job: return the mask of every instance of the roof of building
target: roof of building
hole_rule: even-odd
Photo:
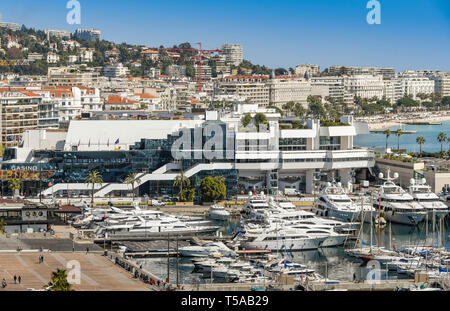
[[[143,139],[167,139],[168,134],[176,134],[182,127],[192,128],[203,123],[203,120],[78,120],[70,122],[69,128],[67,133],[65,150],[71,150],[73,145],[80,145],[79,150],[93,150],[97,151],[100,144],[100,150],[112,150],[119,145],[124,146],[133,145]],[[110,146],[105,147],[109,141]],[[115,144],[118,139],[119,143]],[[88,147],[89,142],[92,144]]]
[[[127,99],[129,98],[118,96],[120,95],[111,95],[105,100],[105,104],[134,104],[138,103],[138,101]]]

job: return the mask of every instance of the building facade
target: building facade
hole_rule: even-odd
[[[99,171],[105,183],[94,186],[94,197],[105,197],[130,193],[130,185],[123,183],[124,178],[131,172],[136,172],[142,182],[136,187],[141,195],[146,194],[153,196],[165,194],[176,195],[177,191],[172,182],[182,171],[195,189],[199,187],[201,179],[207,176],[225,176],[228,195],[254,190],[264,190],[271,193],[289,186],[311,194],[314,189],[314,181],[319,173],[335,177],[346,186],[351,187],[353,170],[368,168],[374,166],[374,153],[366,148],[353,148],[353,137],[358,134],[358,127],[353,125],[353,118],[349,116],[341,117],[342,126],[321,126],[319,120],[307,120],[305,130],[284,130],[279,127],[280,114],[273,109],[261,108],[257,105],[239,104],[232,112],[222,115],[215,111],[208,111],[203,119],[130,121],[124,120],[97,121],[93,120],[71,122],[62,150],[8,149],[2,166],[3,170],[13,170],[19,167],[29,165],[28,161],[52,173],[43,183],[51,182],[51,187],[44,190],[42,195],[50,195],[67,190],[81,194],[89,194],[91,188],[83,182],[91,170]],[[268,124],[257,129],[254,123],[243,129],[241,121],[244,114],[265,113]]]

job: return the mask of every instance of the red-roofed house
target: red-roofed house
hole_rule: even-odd
[[[125,97],[123,97],[119,95],[111,95],[104,101],[105,110],[113,111],[116,110],[139,110],[141,106],[139,101],[133,99],[129,99]]]

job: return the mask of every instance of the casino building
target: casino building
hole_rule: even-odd
[[[350,188],[357,170],[374,167],[374,154],[371,150],[352,146],[354,135],[367,133],[367,125],[355,123],[352,116],[343,116],[339,122],[321,122],[317,120],[306,120],[302,126],[292,130],[275,110],[248,104],[237,104],[231,112],[207,111],[205,115],[199,115],[188,120],[91,120],[71,121],[66,136],[44,134],[40,131],[37,138],[35,133],[25,133],[21,147],[7,149],[1,167],[2,180],[19,172],[33,171],[27,175],[34,176],[30,181],[32,195],[41,192],[44,196],[63,195],[68,192],[72,195],[88,195],[93,187],[84,183],[89,172],[95,170],[101,173],[104,183],[95,185],[95,197],[123,196],[131,194],[131,185],[123,183],[129,172],[136,172],[141,182],[135,186],[140,196],[177,195],[178,189],[173,187],[173,180],[182,172],[190,179],[192,187],[198,187],[202,178],[209,176],[222,176],[226,178],[227,194],[232,195],[253,190],[265,190],[270,193],[287,187],[294,188],[306,193],[313,193],[315,181],[319,178],[334,178]],[[243,115],[249,114],[253,117],[259,113],[265,114],[267,122],[257,127],[254,120],[244,128],[242,124]]]

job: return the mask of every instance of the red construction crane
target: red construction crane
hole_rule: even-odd
[[[194,58],[196,59],[197,69],[197,89],[198,91],[202,91],[203,78],[202,75],[202,61],[203,53],[218,53],[222,52],[222,51],[218,49],[214,50],[203,50],[202,47],[202,43],[198,42],[200,43],[195,43],[199,45],[199,49],[195,49],[193,48],[189,49],[175,48],[148,48],[151,49],[165,50],[172,51],[189,51],[196,52],[199,54]]]

